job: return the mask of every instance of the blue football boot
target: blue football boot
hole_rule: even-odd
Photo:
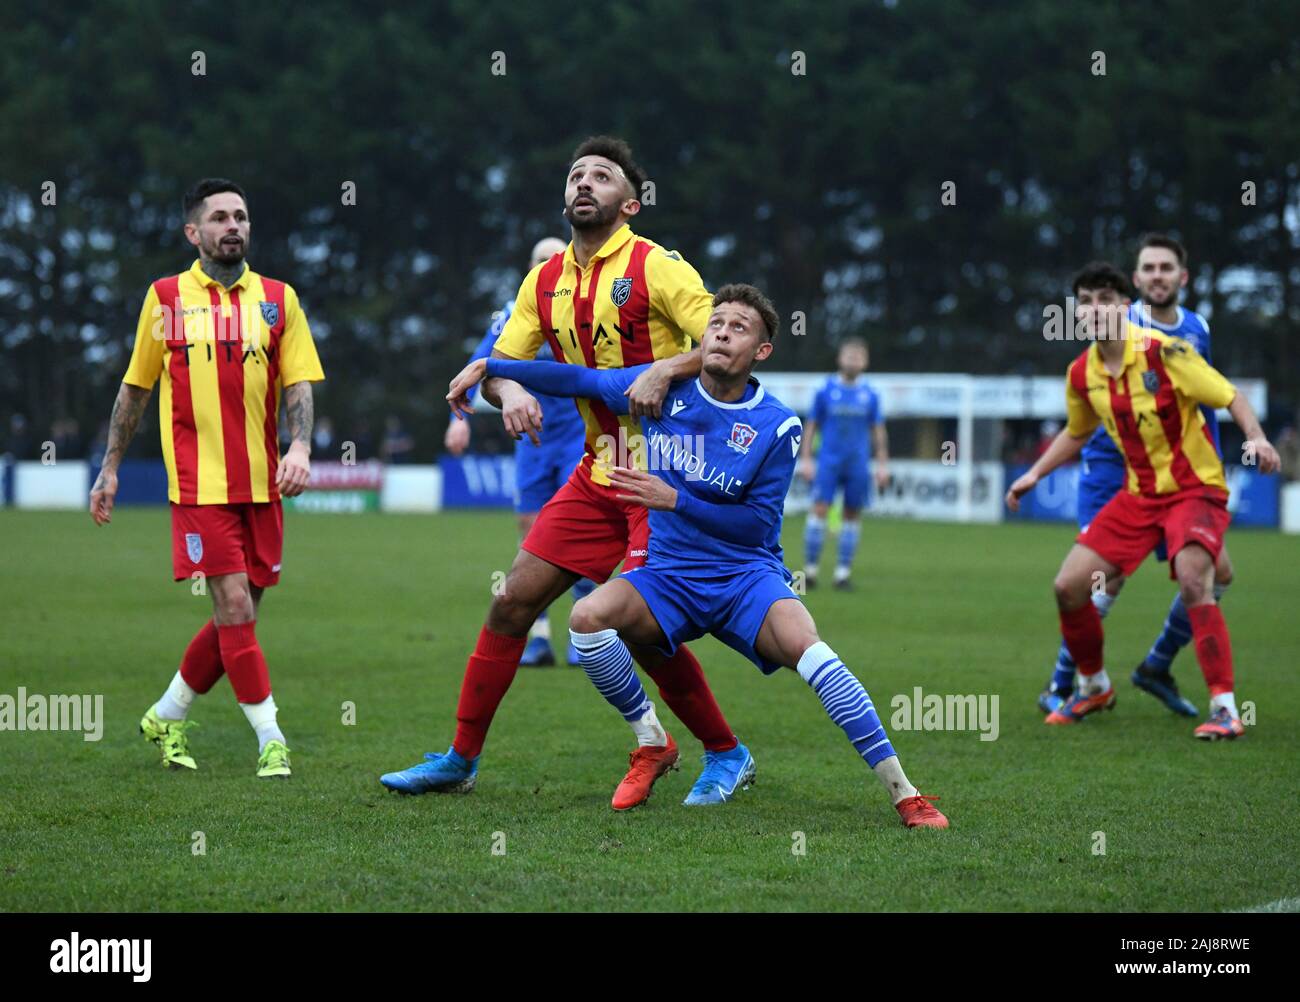
[[[527,643],[519,662],[521,667],[534,667],[551,666],[555,664],[555,659],[549,641],[542,637],[531,637]]]
[[[702,759],[706,766],[683,803],[689,806],[723,803],[732,798],[738,788],[747,788],[754,782],[756,769],[753,757],[743,744],[738,743],[734,749],[724,752],[705,751]]]
[[[1134,685],[1156,697],[1168,708],[1177,714],[1189,717],[1199,717],[1199,710],[1193,703],[1181,695],[1171,673],[1150,667],[1144,662],[1134,670],[1131,679]]]
[[[469,793],[475,787],[479,755],[466,762],[452,747],[444,754],[426,753],[425,761],[402,771],[384,774],[379,780],[386,788],[402,794],[421,794],[429,792],[452,793]]]

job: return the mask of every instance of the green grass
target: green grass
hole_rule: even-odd
[[[171,582],[166,511],[120,509],[111,528],[96,530],[85,515],[0,511],[0,693],[103,693],[106,725],[98,744],[71,733],[0,732],[0,910],[571,910],[1213,910],[1245,908],[1300,895],[1300,838],[1296,827],[1300,641],[1294,612],[1300,539],[1243,531],[1230,534],[1238,581],[1225,602],[1238,670],[1238,699],[1255,701],[1259,723],[1235,744],[1207,744],[1126,678],[1159,627],[1173,589],[1161,566],[1146,564],[1108,619],[1108,659],[1120,698],[1117,710],[1073,728],[1045,728],[1034,702],[1057,645],[1050,581],[1072,535],[1063,525],[951,526],[872,519],[863,534],[856,594],[816,591],[808,601],[822,632],[885,708],[897,692],[999,694],[1000,737],[986,743],[974,732],[893,732],[907,772],[953,819],[950,832],[907,832],[809,689],[790,671],[768,679],[711,638],[694,645],[732,725],[756,754],[759,783],[724,808],[687,810],[680,804],[698,768],[694,743],[663,706],[659,711],[686,751],[683,771],[663,779],[647,807],[618,816],[607,805],[630,750],[629,732],[575,669],[523,670],[496,718],[472,796],[403,798],[384,792],[376,777],[449,744],[460,677],[490,596],[493,572],[507,569],[516,545],[510,515],[290,516],[283,584],[268,594],[259,628],[296,769],[289,783],[255,780],[256,744],[224,681],[194,708],[197,774],[166,772],[137,733],[137,720],[168,682],[185,643],[207,615],[208,601]],[[1190,651],[1175,666],[1186,691],[1205,709],[1206,693]],[[799,566],[802,521],[787,525],[790,566]],[[356,703],[356,726],[341,724],[343,701]],[[807,855],[792,855],[793,832],[805,833]],[[492,855],[493,832],[504,832],[506,854]],[[1105,832],[1106,855],[1093,855],[1094,832]],[[202,831],[207,854],[193,855],[192,834]]]

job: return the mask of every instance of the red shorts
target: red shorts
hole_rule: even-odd
[[[624,571],[645,564],[649,535],[648,512],[642,505],[616,500],[614,487],[596,485],[591,482],[585,464],[579,464],[566,483],[542,508],[522,544],[523,549],[554,565],[598,582],[606,581],[622,561]]]
[[[1195,492],[1183,491],[1157,498],[1135,495],[1126,490],[1119,491],[1100,511],[1076,538],[1077,543],[1087,546],[1118,567],[1125,576],[1132,574],[1159,542],[1164,541],[1168,552],[1170,577],[1175,578],[1174,557],[1186,544],[1195,543],[1208,550],[1216,562],[1224,544],[1224,536],[1230,521],[1226,493],[1216,488],[1206,488]]]
[[[217,505],[171,505],[174,578],[178,580],[190,579],[196,572],[208,577],[246,572],[251,584],[258,587],[270,587],[279,581],[283,536],[283,519],[281,501]]]

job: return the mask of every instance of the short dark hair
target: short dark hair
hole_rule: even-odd
[[[598,156],[608,160],[620,167],[633,189],[634,197],[639,200],[647,178],[646,172],[636,163],[629,145],[621,139],[605,135],[588,137],[576,147],[571,157],[570,164],[585,156]]]
[[[224,192],[232,192],[239,195],[244,201],[247,208],[248,200],[243,188],[234,181],[223,178],[206,178],[198,181],[186,191],[183,197],[183,211],[185,220],[190,222],[201,208],[207,197],[213,194]]]
[[[1155,247],[1169,249],[1174,253],[1181,267],[1186,267],[1187,255],[1185,247],[1177,240],[1163,233],[1154,232],[1146,234],[1141,238],[1138,249],[1138,254],[1147,247]]]
[[[758,313],[765,327],[765,341],[773,341],[779,330],[779,317],[773,304],[761,291],[754,286],[742,283],[734,283],[723,286],[715,293],[712,304],[714,308],[724,303],[740,303],[751,307]]]
[[[1080,289],[1096,290],[1103,289],[1112,289],[1124,297],[1132,300],[1132,289],[1127,277],[1117,266],[1105,261],[1092,261],[1079,270],[1073,278],[1071,288],[1076,298]]]
[[[867,342],[864,338],[857,336],[850,336],[842,339],[839,343],[838,351],[848,347],[856,347],[869,351]]]

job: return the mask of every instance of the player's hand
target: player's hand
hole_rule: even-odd
[[[1252,449],[1259,471],[1264,474],[1276,472],[1281,469],[1280,455],[1275,448],[1265,437],[1247,440],[1247,446]]]
[[[811,456],[800,461],[798,469],[799,476],[807,481],[812,482],[815,478],[815,463]]]
[[[111,515],[118,486],[118,479],[115,470],[102,468],[91,490],[90,499],[90,513],[96,525],[104,525],[111,522]]]
[[[276,475],[275,485],[282,497],[292,497],[302,494],[309,484],[310,478],[310,463],[307,448],[303,442],[295,440],[287,452],[280,460]]]
[[[670,372],[660,359],[639,375],[623,394],[629,399],[629,415],[634,418],[651,416],[657,419],[661,416],[661,406],[671,382]]]
[[[527,435],[534,445],[540,445],[539,433],[542,429],[543,417],[541,407],[535,398],[516,383],[507,382],[500,393],[500,400],[504,426],[513,439],[518,440]]]
[[[486,373],[486,359],[478,359],[468,364],[451,382],[446,397],[454,416],[460,417],[474,412],[467,395],[483,379]]]
[[[1005,499],[1008,508],[1013,512],[1019,511],[1021,497],[1033,489],[1039,481],[1038,474],[1028,471],[1014,481],[1007,493]]]
[[[453,417],[448,426],[444,438],[444,447],[454,456],[461,456],[468,447],[470,440],[470,427],[467,419]]]
[[[874,471],[874,478],[877,491],[884,491],[888,485],[890,480],[890,475],[888,465],[884,463],[876,464]]]
[[[612,485],[621,492],[615,496],[620,500],[625,500],[642,505],[650,509],[669,511],[676,509],[677,491],[657,476],[641,471],[617,466],[612,468],[609,475]]]

